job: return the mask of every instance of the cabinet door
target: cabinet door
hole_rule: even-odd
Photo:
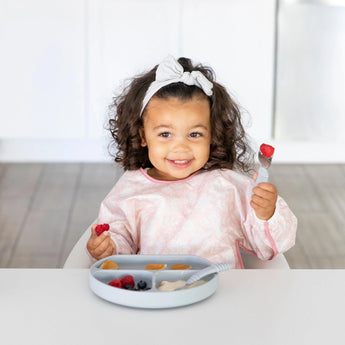
[[[271,138],[272,119],[274,52],[274,26],[275,0],[269,0],[254,1],[248,0],[216,0],[212,1],[200,0],[190,0],[184,2],[182,25],[181,45],[183,54],[196,59],[201,62],[207,63],[215,70],[218,81],[227,87],[230,92],[244,109],[249,132],[258,139],[263,139]]]
[[[129,78],[149,70],[157,64],[168,54],[176,55],[178,49],[179,29],[179,1],[172,1],[150,0],[151,1],[131,0],[122,1],[106,0],[100,1],[90,0],[88,7],[88,24],[89,28],[88,35],[89,39],[88,50],[88,90],[89,100],[87,113],[90,137],[104,137],[104,126],[107,120],[107,107],[111,102],[114,95],[118,93]]]
[[[344,115],[345,97],[345,2],[334,3],[325,1],[298,1],[292,2],[284,0],[279,2],[278,33],[278,44],[275,135],[277,139],[286,142],[290,141],[334,143],[345,142],[345,120]],[[332,149],[329,154],[334,154]],[[336,144],[335,150],[339,149]]]
[[[79,138],[83,136],[85,131],[84,116],[84,96],[85,44],[84,1],[80,0],[71,1],[67,0],[52,1],[38,0],[14,0],[8,1],[0,0],[0,43],[1,47],[0,62],[0,93],[1,97],[0,108],[1,119],[0,138]]]

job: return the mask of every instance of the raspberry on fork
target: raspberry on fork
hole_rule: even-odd
[[[260,150],[263,156],[267,158],[271,158],[273,155],[275,149],[274,148],[274,147],[267,144],[263,144],[260,146]]]

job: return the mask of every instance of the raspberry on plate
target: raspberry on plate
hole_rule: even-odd
[[[123,286],[120,280],[120,279],[117,278],[112,281],[108,283],[108,285],[119,288],[123,288]]]
[[[124,276],[121,280],[121,283],[124,288],[127,285],[131,285],[133,288],[135,285],[135,284],[133,276],[129,275]]]

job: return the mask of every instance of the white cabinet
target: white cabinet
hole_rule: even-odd
[[[90,120],[93,124],[93,135],[101,135],[101,127],[97,125],[104,115],[106,107],[115,88],[119,86],[124,79],[151,68],[169,53],[178,56],[190,57],[194,61],[208,64],[215,70],[218,81],[226,86],[243,108],[249,132],[266,139],[270,138],[273,97],[274,41],[274,1],[229,0],[141,1],[98,1],[94,0],[89,10],[90,16],[89,26],[92,37],[89,44],[90,90],[90,107],[92,115]]]
[[[90,127],[89,132],[92,137],[99,137],[104,136],[104,129],[102,125],[106,120],[106,112],[114,94],[119,91],[125,80],[150,69],[169,53],[175,55],[178,49],[179,33],[179,1],[170,1],[150,0],[146,1],[134,0],[121,1],[105,0],[101,1],[93,0],[88,2],[88,81],[89,119]]]
[[[258,138],[269,140],[271,136],[271,122],[273,98],[274,48],[274,20],[275,2],[270,0],[253,1],[249,0],[216,0],[212,1],[202,0],[191,0],[185,2],[182,20],[182,53],[201,61],[206,62],[215,70],[218,81],[226,86],[230,93],[240,104],[244,112],[246,122],[249,126],[248,132]]]
[[[63,0],[55,1],[33,0],[0,0],[0,42],[1,46],[0,63],[0,113],[1,117],[0,136],[0,161],[11,156],[11,147],[15,147],[17,156],[22,145],[6,145],[6,139],[25,139],[28,147],[30,139],[55,139],[52,150],[61,151],[56,157],[66,157],[61,160],[89,160],[90,147],[86,150],[84,144],[99,145],[107,135],[104,129],[108,107],[114,93],[122,86],[125,79],[151,68],[168,54],[190,57],[195,61],[209,64],[215,71],[219,82],[225,85],[250,115],[252,124],[250,131],[255,133],[256,137],[270,138],[271,131],[274,25],[274,0],[173,0],[169,1],[153,0]],[[34,160],[28,148],[23,159]],[[92,160],[103,160],[106,154],[97,155]],[[52,157],[49,147],[47,140],[46,157]],[[68,150],[71,141],[75,141],[72,150]],[[41,153],[40,159],[44,160],[45,153]]]
[[[82,138],[85,134],[85,27],[84,0],[62,0],[56,1],[34,0],[13,0],[9,1],[1,0],[0,5],[0,43],[1,47],[0,62],[0,113],[1,119],[0,138]]]

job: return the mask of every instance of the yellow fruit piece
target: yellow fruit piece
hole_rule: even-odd
[[[112,269],[116,270],[119,269],[118,265],[112,261],[108,260],[104,262],[103,262],[101,266],[99,267],[102,269]]]
[[[148,270],[161,270],[165,269],[167,265],[165,264],[147,264],[145,269]]]

